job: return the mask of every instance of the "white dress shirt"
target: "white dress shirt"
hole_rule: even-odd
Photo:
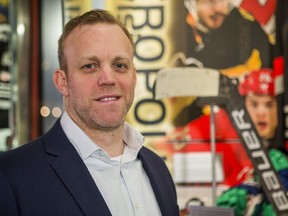
[[[68,138],[79,154],[89,171],[101,193],[110,211],[113,216],[156,216],[161,215],[159,207],[152,188],[148,177],[143,169],[141,161],[136,157],[144,142],[144,137],[127,123],[124,126],[124,135],[123,140],[126,144],[124,150],[123,155],[114,158],[110,158],[108,154],[88,137],[75,123],[65,111],[60,121],[63,129]]]

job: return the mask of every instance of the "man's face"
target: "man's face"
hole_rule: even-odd
[[[231,0],[196,0],[196,4],[197,12],[199,18],[199,22],[204,26],[210,30],[213,30],[219,28],[223,23],[225,19],[229,12],[229,1]]]
[[[96,24],[92,25],[84,25],[73,30],[64,43],[64,53],[67,59],[68,70],[65,74],[67,82],[66,92],[62,93],[65,97],[66,110],[73,120],[83,129],[97,129],[109,131],[119,127],[124,121],[127,113],[130,108],[133,101],[136,82],[136,73],[133,62],[133,49],[129,40],[119,26],[108,24]]]
[[[273,138],[277,127],[278,122],[277,117],[277,102],[276,97],[270,96],[266,96],[248,95],[245,99],[245,105],[254,125],[255,125],[257,131],[260,137],[267,139]]]

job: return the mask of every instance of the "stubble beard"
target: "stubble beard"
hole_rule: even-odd
[[[118,118],[113,121],[111,120],[103,119],[97,111],[91,111],[91,109],[87,109],[85,108],[76,110],[76,114],[81,122],[83,128],[87,128],[88,130],[95,131],[103,131],[107,132],[115,130],[123,125],[124,121],[125,123],[126,116],[132,104],[133,103],[129,104],[131,105],[127,104],[126,107],[121,113]]]

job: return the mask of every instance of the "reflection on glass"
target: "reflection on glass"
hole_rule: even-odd
[[[9,147],[9,143],[11,133],[11,129],[9,127],[9,114],[12,107],[11,79],[10,69],[9,67],[11,64],[11,55],[9,51],[9,41],[11,30],[10,25],[8,21],[8,1],[0,1],[0,151],[6,151]]]

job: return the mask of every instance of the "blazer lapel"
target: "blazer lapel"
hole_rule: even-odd
[[[51,164],[51,166],[57,174],[58,176],[74,198],[80,207],[87,216],[97,215],[106,216],[111,214],[100,192],[88,170],[81,158],[73,146],[69,141],[62,129],[58,120],[58,122],[55,125],[44,138],[47,152],[57,155],[55,159]]]
[[[151,151],[149,154],[149,151],[144,147],[143,146],[139,153],[139,158],[141,159],[143,167],[150,181],[160,209],[163,216],[164,215],[176,215],[175,212],[173,204],[176,203],[176,192],[174,189],[174,184],[170,175],[168,170],[166,171],[164,166],[159,163],[159,161],[155,160],[155,156],[152,156]],[[163,183],[163,179],[165,179],[167,183],[163,184]]]

